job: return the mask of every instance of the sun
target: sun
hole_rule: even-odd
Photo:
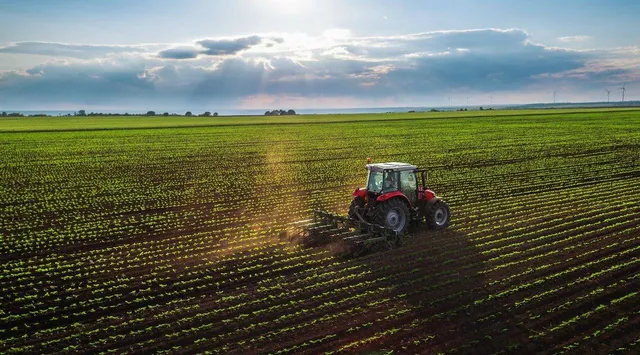
[[[275,12],[293,14],[298,13],[305,9],[309,2],[302,0],[266,0],[265,3],[267,3],[270,8]]]

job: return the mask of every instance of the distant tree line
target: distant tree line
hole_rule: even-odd
[[[203,113],[196,116],[203,117],[211,117],[211,116],[215,117],[219,116],[217,112],[212,113],[208,111],[207,111]],[[160,114],[156,114],[156,112],[154,111],[148,111],[145,116],[160,116]],[[180,116],[177,114],[169,114],[168,112],[164,112],[161,116]],[[190,117],[194,116],[192,112],[188,111],[183,116]]]
[[[192,112],[188,111],[183,115],[172,113],[165,112],[157,115],[155,111],[149,111],[144,114],[116,113],[112,113],[90,112],[88,113],[84,110],[80,110],[72,114],[70,113],[63,115],[59,116],[67,117],[80,116],[78,117],[93,116],[185,116],[189,117],[194,116]],[[23,113],[15,112],[9,113],[5,112],[1,112],[0,115],[2,117],[53,117],[55,116],[44,114],[38,114],[24,115]],[[207,111],[196,116],[203,117],[216,117],[219,115],[218,112],[212,112]]]
[[[22,113],[18,113],[16,112],[12,113],[2,112],[1,115],[3,117],[25,117]]]
[[[161,114],[154,111],[149,111],[144,114],[116,113],[86,112],[86,110],[80,110],[72,114],[62,115],[66,117],[75,116],[166,116],[180,116],[191,117],[195,116],[200,117],[217,117],[219,112],[212,112],[207,111],[203,113],[195,115],[190,111],[185,112],[185,114],[181,115],[174,113],[165,112]],[[43,114],[35,114],[27,115],[17,112],[13,112],[9,113],[5,112],[1,112],[0,117],[52,117],[54,116]],[[263,114],[266,116],[273,116],[294,115],[298,114],[292,109],[286,110],[277,110],[267,111]],[[459,108],[455,111],[467,111],[467,108]],[[494,110],[491,108],[486,108],[480,107],[479,110]],[[431,109],[430,112],[440,112],[440,110],[435,109]],[[415,113],[415,110],[410,110],[409,113]]]
[[[292,115],[296,115],[296,112],[292,109],[287,110],[287,111],[281,109],[279,110],[267,111],[265,112],[265,116],[273,116]]]
[[[144,113],[112,113],[92,112],[88,112],[85,110],[79,110],[76,112],[57,116],[44,114],[32,114],[28,115],[18,112],[13,112],[9,113],[5,112],[0,112],[0,117],[60,117],[58,116],[67,117],[77,117],[100,116],[165,116],[204,117],[218,117],[220,113],[207,111],[199,114],[195,114],[190,111],[188,111],[181,115],[176,113],[165,112],[161,113],[151,110]],[[294,115],[296,114],[294,110],[290,110],[286,111],[282,110],[276,110],[265,113],[268,115]]]

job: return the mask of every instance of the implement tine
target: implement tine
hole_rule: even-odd
[[[305,230],[304,234],[305,244],[309,245],[320,245],[337,241],[344,243],[352,256],[356,256],[370,249],[376,249],[377,244],[397,240],[399,235],[397,231],[378,224],[371,223],[364,219],[360,210],[356,210],[356,216],[359,218],[354,219],[322,210],[314,210],[312,221]]]

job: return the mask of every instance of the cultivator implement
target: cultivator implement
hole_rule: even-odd
[[[402,243],[402,235],[392,229],[365,221],[360,215],[356,213],[358,220],[351,219],[347,217],[320,210],[315,210],[313,218],[306,220],[295,222],[291,225],[299,232],[303,246],[318,246],[333,243],[340,243],[339,249],[346,255],[357,256],[364,252],[373,250],[390,249],[394,248]]]

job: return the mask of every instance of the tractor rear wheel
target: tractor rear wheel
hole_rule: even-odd
[[[390,228],[396,231],[402,236],[408,229],[410,222],[410,211],[406,204],[398,198],[392,198],[377,206],[375,212],[374,223]]]
[[[449,226],[450,222],[451,213],[449,207],[447,203],[443,201],[438,201],[427,209],[425,216],[426,221],[429,227],[436,230],[443,229]]]

